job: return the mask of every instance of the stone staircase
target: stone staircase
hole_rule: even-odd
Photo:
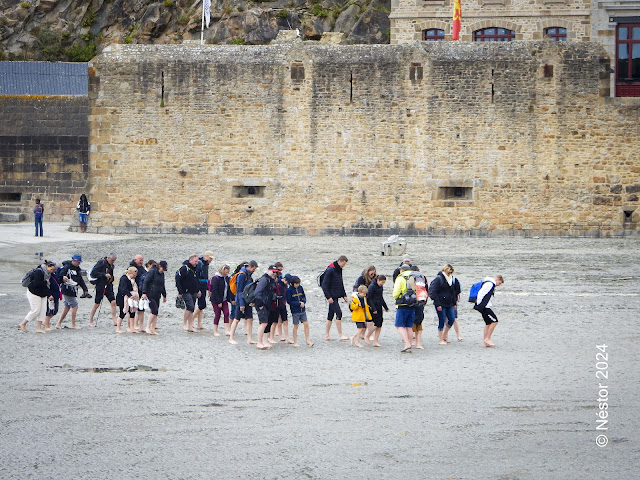
[[[25,207],[19,203],[15,202],[0,202],[0,222],[9,222],[13,223],[18,222],[25,221],[27,217],[25,213]]]

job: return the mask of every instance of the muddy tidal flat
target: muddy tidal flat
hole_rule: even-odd
[[[347,342],[322,340],[327,307],[315,277],[342,253],[350,258],[343,275],[348,292],[364,268],[371,264],[390,277],[401,258],[380,256],[381,238],[325,237],[126,236],[85,235],[67,232],[64,225],[45,224],[45,238],[34,239],[31,224],[0,225],[0,478],[5,479],[471,479],[638,479],[640,416],[640,239],[492,238],[426,237],[408,238],[408,253],[430,281],[444,263],[451,263],[464,291],[458,318],[464,341],[438,346],[436,317],[431,303],[425,308],[423,350],[401,355],[402,342],[393,325],[392,282],[385,285],[385,297],[392,310],[385,317],[379,348],[354,348]],[[182,332],[182,311],[176,310],[173,273],[189,254],[210,249],[217,255],[211,273],[221,264],[257,259],[260,275],[271,262],[282,261],[287,272],[300,276],[308,298],[308,311],[313,347],[294,348],[281,342],[269,351],[259,351],[240,334],[237,347],[212,334],[212,307],[205,312],[207,330],[193,335]],[[26,335],[16,328],[29,309],[20,278],[43,257],[59,263],[80,252],[85,270],[111,251],[117,253],[116,274],[118,279],[135,254],[170,263],[166,278],[169,301],[160,308],[160,335],[115,334],[105,300],[95,329],[87,326],[92,300],[81,299],[78,317],[80,330],[65,328],[37,335],[32,321]],[[500,321],[493,338],[497,348],[482,348],[483,321],[465,299],[471,284],[497,272],[506,278],[493,303]],[[356,332],[347,307],[343,305],[345,334]]]

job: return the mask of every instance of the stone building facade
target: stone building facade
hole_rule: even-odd
[[[640,97],[640,0],[609,0],[601,1],[573,0],[462,0],[461,41],[477,41],[490,30],[489,40],[559,40],[584,42],[591,41],[599,43],[605,48],[611,60],[610,92],[612,96],[631,96]],[[390,36],[392,45],[425,40],[451,40],[453,0],[392,0]],[[625,62],[626,55],[630,58],[631,62]]]
[[[102,232],[170,232],[332,234],[446,233],[552,235],[618,235],[637,231],[640,184],[640,106],[609,96],[609,60],[603,48],[591,43],[532,42],[493,44],[434,42],[407,45],[327,46],[305,42],[268,46],[111,46],[90,64],[90,159],[93,229]]]

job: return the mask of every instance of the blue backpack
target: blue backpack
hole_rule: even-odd
[[[473,303],[475,304],[477,300],[477,296],[480,290],[484,283],[485,283],[489,280],[484,280],[473,284],[470,289],[469,294],[468,302]]]

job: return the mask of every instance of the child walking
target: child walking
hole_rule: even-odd
[[[304,327],[305,340],[308,347],[313,347],[314,343],[310,341],[310,335],[306,312],[306,296],[299,277],[293,276],[290,280],[290,284],[286,291],[286,300],[290,307],[293,324],[293,347],[299,347],[297,340],[297,335],[299,324],[302,323]]]
[[[375,280],[370,285],[367,294],[367,299],[372,313],[373,329],[365,333],[365,342],[369,344],[373,336],[373,347],[380,347],[379,338],[383,321],[383,311],[390,312],[383,296],[383,287],[386,282],[386,275],[378,275]]]
[[[352,320],[356,323],[357,329],[356,333],[350,338],[351,345],[355,345],[360,348],[364,346],[360,343],[360,339],[364,337],[366,326],[366,322],[372,320],[371,312],[366,297],[368,289],[365,285],[360,285],[357,290],[357,293],[354,293],[349,307],[352,312]]]

